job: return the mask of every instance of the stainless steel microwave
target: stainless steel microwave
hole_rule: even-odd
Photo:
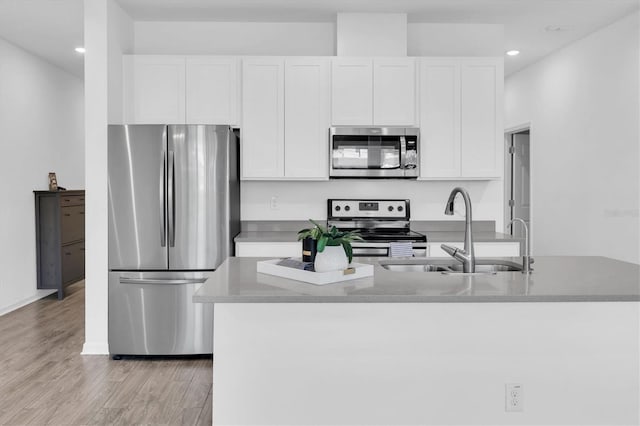
[[[419,128],[383,127],[330,127],[329,132],[330,154],[330,164],[329,177],[334,178],[417,178],[419,173],[419,147]]]

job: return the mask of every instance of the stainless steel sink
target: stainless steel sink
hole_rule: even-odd
[[[463,273],[463,265],[458,262],[452,262],[447,259],[413,259],[406,261],[398,261],[390,260],[382,260],[379,262],[382,267],[390,271],[399,272],[439,272],[447,274],[456,273]],[[514,262],[497,259],[485,259],[477,258],[475,267],[476,273],[485,274],[491,274],[499,272],[505,272],[522,271],[522,266]]]

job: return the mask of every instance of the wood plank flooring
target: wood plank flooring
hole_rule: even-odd
[[[84,334],[84,280],[68,287],[68,296],[60,302],[52,295],[0,317],[0,425],[92,425],[117,424],[212,425],[212,360],[207,358],[195,359],[126,359],[115,361],[106,356],[81,356]]]

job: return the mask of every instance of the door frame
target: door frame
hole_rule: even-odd
[[[510,233],[508,223],[511,219],[511,209],[509,203],[511,196],[512,175],[511,164],[511,157],[509,151],[512,135],[528,130],[530,139],[529,151],[530,163],[529,168],[530,190],[530,202],[529,223],[532,224],[534,220],[534,198],[532,189],[533,187],[533,177],[534,173],[531,160],[532,154],[534,150],[534,146],[531,142],[531,137],[533,133],[533,127],[531,122],[527,122],[519,125],[508,128],[504,130],[504,142],[503,149],[504,157],[503,201],[503,211],[505,228],[504,233]],[[533,236],[530,231],[529,236],[530,247],[533,247]],[[524,246],[524,241],[521,244],[521,253]]]

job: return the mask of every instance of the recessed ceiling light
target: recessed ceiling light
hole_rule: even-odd
[[[81,53],[85,53],[86,49],[83,47],[76,47],[75,50],[76,52]]]
[[[516,56],[521,52],[517,50],[510,50],[505,53],[509,56]]]
[[[550,25],[545,27],[545,31],[550,32],[561,32],[568,31],[572,30],[572,27],[567,25]]]

